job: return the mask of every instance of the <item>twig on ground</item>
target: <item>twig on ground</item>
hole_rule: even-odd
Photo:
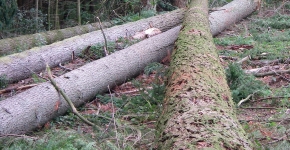
[[[104,51],[106,56],[109,55],[108,50],[107,40],[104,32],[102,27],[101,20],[100,21],[99,17],[95,17],[98,19],[101,31],[104,38],[105,44]]]
[[[273,107],[239,107],[239,109],[277,109],[279,108]]]
[[[286,121],[290,121],[290,118],[282,120],[280,120],[272,119],[274,120],[262,119],[239,119],[239,122],[248,122],[252,121],[259,122],[277,122]]]
[[[119,150],[120,149],[119,138],[118,137],[118,133],[116,125],[115,115],[115,111],[113,99],[111,91],[109,85],[108,86],[108,91],[109,91],[112,103],[111,102],[112,106],[112,117],[114,125],[116,139]]]
[[[281,63],[282,63],[286,64],[290,62],[290,58],[286,58],[288,59],[280,59],[270,60],[266,60],[252,61],[250,62],[251,66],[260,66],[273,65],[277,65]]]
[[[271,99],[276,99],[285,98],[289,98],[289,96],[280,96],[276,97],[271,97],[261,98],[257,100],[252,101],[255,102]]]
[[[48,65],[49,64],[46,64],[47,74],[48,72],[48,77],[51,83],[54,87],[63,97],[69,105],[71,108],[74,114],[75,114],[84,122],[91,126],[95,127],[99,130],[102,130],[102,128],[89,121],[80,114],[77,110],[72,102],[63,91],[63,90],[59,88],[56,84],[56,83],[53,79],[51,71]]]
[[[248,95],[245,99],[240,100],[238,104],[237,105],[238,107],[243,103],[249,100],[252,95],[253,97],[253,94]]]
[[[262,73],[254,73],[253,75],[257,77],[262,77],[271,75],[275,75],[276,74],[277,75],[285,73],[290,73],[290,69],[288,70],[283,70],[273,71]]]
[[[272,140],[275,140],[267,143],[269,144],[273,144],[277,142],[281,141],[288,138],[287,137],[285,134],[284,136],[283,136],[280,138],[271,137]]]
[[[249,56],[247,56],[238,61],[237,60],[237,64],[242,64],[246,61],[251,59],[251,58],[250,54]]]
[[[31,85],[27,85],[16,87],[12,87],[1,90],[0,89],[0,94],[6,93],[9,92],[18,90],[22,90],[33,87],[39,84],[29,84]]]

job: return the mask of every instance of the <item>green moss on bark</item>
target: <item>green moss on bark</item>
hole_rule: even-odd
[[[157,125],[157,145],[158,149],[250,149],[250,145],[241,126],[237,120],[233,108],[233,103],[229,89],[226,82],[224,70],[219,61],[209,28],[207,9],[208,1],[198,0],[193,0],[187,13],[184,22],[183,27],[179,35],[172,57],[169,76],[169,82],[167,86],[166,96],[164,102],[164,109]]]

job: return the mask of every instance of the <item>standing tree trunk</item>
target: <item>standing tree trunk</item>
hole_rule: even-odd
[[[56,7],[55,10],[55,29],[60,29],[59,18],[58,4],[59,0],[56,0],[55,7]]]
[[[35,9],[36,9],[35,16],[35,26],[37,30],[35,31],[38,32],[38,16],[39,4],[39,0],[36,0],[36,4]]]
[[[220,63],[209,27],[208,14],[208,1],[202,0],[192,0],[189,8],[184,19],[183,26],[178,37],[175,48],[173,52],[170,69],[169,80],[167,87],[164,103],[164,108],[157,125],[157,143],[158,149],[166,150],[173,149],[201,149],[205,148],[212,149],[250,149],[250,143],[237,119],[234,110],[234,106],[228,86],[225,77],[224,69]]]
[[[173,5],[178,7],[179,8],[185,8],[188,2],[188,0],[173,0]]]
[[[51,17],[50,11],[51,7],[51,0],[48,0],[48,31],[50,31],[51,21],[50,19]]]
[[[81,4],[80,0],[77,0],[77,9],[78,23],[79,27],[81,24],[81,14],[80,10]]]

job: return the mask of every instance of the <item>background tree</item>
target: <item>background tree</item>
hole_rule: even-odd
[[[77,11],[78,21],[78,25],[81,25],[81,4],[80,0],[77,0]]]
[[[17,5],[16,0],[1,0],[0,3],[0,31],[6,28],[8,27],[6,26],[10,26],[13,20],[15,15],[16,15],[17,9]],[[1,35],[1,31],[0,33]]]

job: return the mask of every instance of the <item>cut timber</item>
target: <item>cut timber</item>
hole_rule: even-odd
[[[222,31],[234,23],[237,22],[243,18],[247,17],[249,15],[253,12],[258,8],[260,4],[260,0],[235,0],[230,3],[222,7],[217,11],[212,12],[209,16],[211,31],[212,34],[215,35],[219,34]]]
[[[107,90],[108,85],[112,87],[118,84],[126,82],[129,79],[141,73],[146,65],[151,62],[161,61],[167,55],[167,51],[173,49],[173,44],[180,29],[180,27],[176,27],[168,31],[145,40],[131,46],[121,51],[116,52],[108,56],[95,61],[61,76],[55,79],[59,87],[64,90],[66,95],[71,99],[75,106],[79,106],[85,102],[94,98],[97,93],[101,93]],[[41,126],[53,118],[63,114],[69,109],[68,105],[60,95],[49,82],[41,84],[26,91],[4,100],[0,101],[0,134],[22,134]],[[55,105],[59,104],[60,101],[59,109],[55,110]]]
[[[15,54],[1,58],[0,59],[0,76],[5,76],[11,82],[17,81],[28,77],[34,72],[39,72],[45,69],[45,63],[49,63],[50,67],[54,67],[61,63],[65,62],[70,60],[72,52],[78,55],[81,51],[89,46],[99,43],[103,43],[104,39],[101,31],[96,31],[82,35],[74,37],[66,40],[49,45],[25,51],[21,53]],[[149,23],[153,23],[153,26],[164,31],[176,26],[182,22],[184,14],[184,9],[180,9],[175,11],[161,15],[126,24],[119,26],[112,27],[104,30],[108,40],[113,41],[119,37],[125,37],[129,35],[133,35],[139,31],[143,31],[149,27]],[[211,16],[209,17],[212,35],[216,35],[231,24],[232,24],[239,20],[248,15],[255,10],[257,4],[250,2],[253,0],[242,0],[238,1],[234,1],[228,4],[221,8],[222,11],[213,12]],[[227,23],[218,18],[222,18],[224,16],[228,16],[226,17]],[[241,12],[233,11],[235,10],[239,10]]]
[[[90,24],[79,26],[68,28],[57,30],[55,30],[28,35],[24,35],[17,37],[12,38],[8,38],[0,40],[0,56],[16,53],[18,51],[22,51],[30,49],[34,47],[46,45],[69,38],[74,36],[83,34],[98,30],[100,29],[98,23],[93,23],[91,24]],[[103,27],[108,27],[112,25],[109,23],[103,23]]]
[[[234,108],[235,108],[227,82],[223,66],[221,64],[211,34],[208,19],[208,1],[202,0],[191,0],[188,10],[185,16],[184,21],[172,54],[170,68],[163,107],[156,129],[156,137],[157,149],[162,150],[192,150],[196,149],[231,150],[251,150],[251,145],[246,134],[238,120]]]
[[[11,82],[17,81],[28,77],[34,72],[39,72],[45,69],[45,64],[48,63],[50,67],[55,67],[60,63],[65,62],[71,60],[71,56],[73,52],[78,55],[85,49],[89,46],[99,43],[103,43],[104,39],[102,34],[100,30],[92,32],[82,35],[73,37],[53,44],[35,48],[19,53],[0,58],[0,76],[5,76]],[[149,28],[149,23],[152,22],[154,27],[160,29],[161,31],[165,31],[179,25],[182,21],[184,11],[180,10],[179,10],[149,18],[133,22],[118,26],[115,26],[104,30],[106,36],[108,41],[114,41],[118,38],[133,35],[137,32],[145,30]]]

